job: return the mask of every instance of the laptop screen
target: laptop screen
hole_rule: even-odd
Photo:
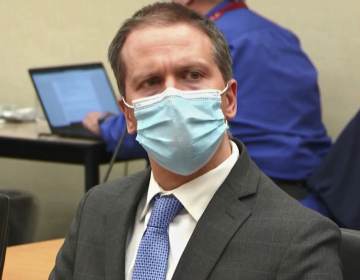
[[[119,110],[116,102],[112,88],[104,68],[100,62],[95,64],[77,65],[69,66],[32,69],[29,70],[30,74],[38,95],[51,126],[56,127],[61,127],[81,122],[88,112],[108,112],[118,114]]]

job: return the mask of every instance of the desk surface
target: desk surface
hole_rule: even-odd
[[[42,122],[38,123],[33,122],[25,123],[0,123],[0,157],[35,160],[75,164],[82,164],[85,168],[85,189],[86,191],[100,182],[99,164],[109,163],[112,155],[106,151],[106,147],[105,143],[101,141],[82,139],[61,137],[53,135],[49,135],[39,136],[39,133],[48,132],[47,124]],[[134,157],[130,159],[139,159],[143,157]],[[121,160],[131,160],[126,158]]]
[[[106,148],[104,143],[100,141],[71,138],[65,138],[52,135],[40,136],[38,134],[48,131],[42,122],[38,123],[32,122],[30,123],[0,123],[0,156],[12,158],[36,160],[65,163],[82,164],[85,168],[85,190],[89,189],[93,186],[99,183],[99,165],[110,161],[111,154],[106,152]]]
[[[39,242],[7,247],[3,276],[3,280],[44,280],[48,279],[49,274],[54,265],[56,255],[64,240],[62,239]]]
[[[37,122],[26,122],[22,123],[0,122],[0,137],[7,138],[12,138],[42,141],[49,141],[54,142],[58,141],[65,143],[90,144],[100,142],[95,140],[87,139],[68,138],[56,136],[51,134],[47,125],[44,121]]]

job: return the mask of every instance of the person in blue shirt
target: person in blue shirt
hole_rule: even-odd
[[[244,142],[247,147],[252,158],[265,173],[280,185],[302,186],[304,181],[312,172],[329,150],[331,143],[321,118],[321,111],[317,71],[301,47],[298,38],[291,32],[252,11],[241,1],[178,0],[173,1],[181,4],[215,21],[216,26],[223,32],[231,50],[234,76],[238,83],[238,111],[236,116],[229,124],[232,136]],[[98,113],[91,113],[84,121],[84,125],[102,137],[106,143],[109,150],[113,150],[122,132],[126,128],[123,115],[109,116],[98,125],[102,115]],[[145,152],[136,141],[134,136],[126,136],[120,157],[130,157],[146,156]],[[297,199],[303,198],[303,194],[294,194]]]

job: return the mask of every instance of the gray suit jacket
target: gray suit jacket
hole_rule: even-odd
[[[249,280],[277,279],[282,280],[312,279],[317,280],[342,279],[341,267],[338,255],[340,236],[338,228],[331,222],[312,211],[304,208],[273,184],[271,180],[262,173],[251,160],[242,144],[237,142],[241,155],[228,177],[215,194],[198,223],[184,251],[173,276],[174,280],[234,279]],[[128,231],[133,225],[137,207],[141,198],[147,190],[150,171],[146,170],[135,175],[96,187],[90,190],[82,200],[68,235],[58,254],[55,267],[49,278],[59,280],[94,280],[98,279],[115,280],[125,279],[125,255]]]

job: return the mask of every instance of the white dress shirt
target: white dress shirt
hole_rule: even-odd
[[[170,245],[167,274],[166,279],[171,279],[182,254],[194,230],[196,225],[206,208],[215,193],[224,181],[235,164],[239,156],[239,150],[235,143],[231,141],[232,149],[232,153],[228,158],[215,168],[195,179],[182,185],[171,191],[166,191],[161,188],[155,180],[152,172],[150,179],[147,195],[143,197],[138,207],[133,230],[129,230],[128,239],[128,244],[126,252],[126,262],[125,266],[126,280],[132,280],[132,273],[139,245],[150,217],[152,207],[151,202],[153,197],[159,193],[163,195],[173,194],[182,204],[184,208],[174,219],[169,226],[169,239]]]

